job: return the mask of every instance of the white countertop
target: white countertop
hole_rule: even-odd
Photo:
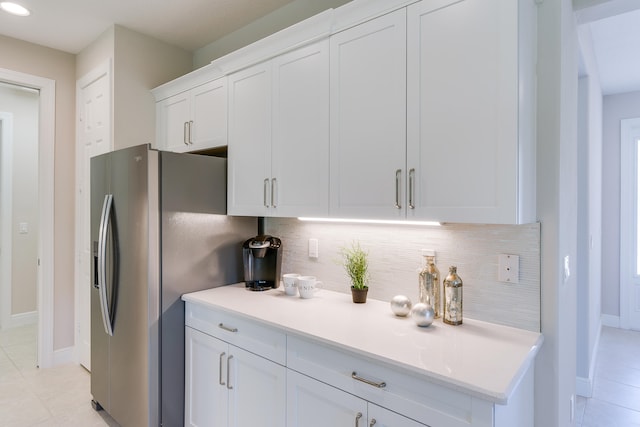
[[[543,341],[542,334],[465,318],[463,325],[449,326],[437,318],[430,327],[418,327],[410,317],[397,317],[391,312],[389,303],[370,299],[364,304],[353,304],[351,295],[324,290],[318,291],[313,299],[306,299],[285,295],[282,288],[261,292],[252,292],[245,289],[244,282],[183,295],[182,300],[224,310],[280,328],[288,333],[314,339],[380,361],[392,364],[397,368],[420,375],[426,379],[499,404],[506,404],[512,392],[534,359]]]

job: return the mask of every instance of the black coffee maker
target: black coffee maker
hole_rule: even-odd
[[[244,276],[246,288],[253,291],[261,291],[278,288],[281,274],[282,250],[282,244],[280,239],[269,235],[259,235],[244,242],[243,247]]]

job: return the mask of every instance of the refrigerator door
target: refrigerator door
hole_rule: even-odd
[[[105,331],[102,313],[102,308],[98,280],[98,270],[99,260],[98,256],[100,224],[105,195],[109,194],[109,180],[110,154],[105,154],[91,159],[91,191],[90,195],[91,227],[91,237],[93,253],[92,274],[92,283],[87,285],[92,286],[90,302],[91,322],[91,393],[93,400],[106,409],[110,407],[109,394],[109,359],[108,336]]]
[[[116,235],[115,241],[117,254],[114,278],[113,333],[109,344],[110,368],[110,414],[122,427],[149,426],[149,345],[148,306],[148,269],[149,257],[148,238],[149,234],[148,221],[149,210],[148,179],[149,151],[146,145],[112,152],[111,177],[111,192],[113,196],[113,210],[112,227]]]
[[[148,196],[148,146],[139,146],[110,153],[92,159],[92,241],[99,242],[101,210],[97,205],[104,204],[105,196],[112,195],[109,227],[101,229],[107,244],[101,250],[99,244],[94,244],[97,254],[94,264],[94,277],[104,275],[105,286],[94,287],[92,294],[92,370],[91,389],[94,400],[100,405],[123,427],[152,425],[150,421],[149,390],[149,346],[152,338],[149,333],[149,304],[148,263],[149,259],[148,232],[149,201]],[[111,337],[105,329],[105,325],[111,320]],[[102,317],[105,302],[110,311]],[[103,292],[103,305],[100,304],[100,292]]]

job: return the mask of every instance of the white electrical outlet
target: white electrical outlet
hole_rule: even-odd
[[[501,254],[499,256],[499,261],[498,280],[501,282],[513,283],[515,284],[519,283],[519,255]]]
[[[310,238],[308,242],[308,256],[311,258],[318,258],[318,239],[314,238]]]

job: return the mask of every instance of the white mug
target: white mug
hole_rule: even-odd
[[[293,273],[283,274],[282,279],[283,283],[284,291],[286,295],[296,295],[297,289],[297,282],[300,275]]]
[[[300,276],[297,280],[297,285],[300,297],[305,299],[312,298],[317,291],[322,287],[322,282],[316,280],[316,276]]]

